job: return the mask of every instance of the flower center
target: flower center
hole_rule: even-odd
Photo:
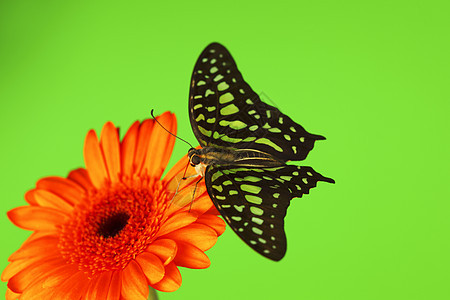
[[[113,216],[108,217],[101,222],[99,226],[98,233],[100,235],[106,238],[113,237],[117,235],[127,224],[127,222],[130,217],[127,213],[123,212],[118,212],[118,213],[111,215]]]
[[[124,269],[131,260],[144,251],[153,240],[161,225],[166,210],[170,202],[160,182],[156,182],[153,187],[145,187],[130,188],[120,185],[106,188],[89,194],[86,203],[76,207],[71,220],[62,226],[58,246],[63,257],[69,262],[77,265],[90,276],[106,271]]]

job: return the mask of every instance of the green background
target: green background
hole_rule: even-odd
[[[23,195],[40,177],[52,175],[65,176],[70,170],[83,165],[82,149],[85,135],[90,128],[98,130],[110,119],[124,131],[134,120],[148,118],[152,107],[158,114],[168,109],[176,113],[179,126],[178,135],[194,143],[187,112],[188,90],[191,72],[198,55],[212,41],[221,42],[230,50],[245,78],[256,92],[265,94],[283,111],[311,132],[326,136],[301,164],[313,166],[319,172],[336,180],[336,185],[322,183],[304,198],[293,200],[286,219],[288,249],[286,257],[278,264],[255,254],[229,229],[208,253],[213,265],[207,270],[182,269],[183,283],[178,291],[168,294],[160,293],[160,299],[450,299],[450,227],[449,140],[450,26],[448,1],[242,1],[155,2],[149,1],[39,1],[0,1],[0,43],[1,213],[2,240],[0,268],[7,266],[7,258],[30,233],[13,226],[6,218],[5,211],[24,204]],[[170,166],[187,153],[188,146],[177,142]],[[7,285],[2,282],[0,294],[4,294]]]

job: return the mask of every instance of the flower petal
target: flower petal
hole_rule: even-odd
[[[127,267],[123,271],[122,283],[122,287],[121,294],[124,299],[131,299],[129,300],[137,299],[141,299],[146,300],[149,292],[147,280],[141,268],[137,262],[133,260],[131,260]]]
[[[158,239],[150,244],[147,248],[146,251],[155,254],[163,263],[165,265],[169,264],[175,257],[177,252],[177,245],[175,241],[168,239]]]
[[[200,216],[209,210],[214,206],[208,194],[207,194],[205,185],[199,183],[197,189],[195,193],[195,199],[193,196],[194,186],[190,189],[186,188],[178,192],[173,199],[172,203],[166,212],[167,215],[171,215],[175,213],[190,212],[195,213]]]
[[[164,238],[168,238],[172,239],[176,242],[185,242],[193,245],[199,248],[200,250],[205,251],[209,249],[216,243],[217,239],[217,235],[215,231],[211,227],[201,224],[195,224],[195,223],[188,226],[167,234]]]
[[[195,269],[201,269],[208,268],[211,264],[209,259],[207,255],[203,251],[196,247],[188,243],[178,242],[178,251],[174,261],[177,266],[185,267]]]
[[[7,212],[8,218],[17,226],[23,229],[30,230],[38,230],[40,231],[49,230],[51,231],[56,230],[56,225],[65,223],[68,219],[68,215],[60,211],[51,208],[47,208],[34,206],[22,206],[13,209]]]
[[[60,257],[48,257],[50,258],[41,259],[30,265],[27,268],[23,269],[11,278],[8,282],[8,286],[13,292],[18,293],[23,293],[27,289],[30,284],[34,284],[38,278],[48,276],[46,275],[62,265],[65,265],[65,261]]]
[[[176,265],[172,262],[166,266],[164,278],[160,281],[152,286],[154,288],[160,291],[165,292],[171,292],[175,291],[181,286],[182,280],[181,275]]]
[[[140,174],[142,169],[144,166],[144,162],[146,158],[147,152],[149,145],[150,138],[154,127],[154,121],[149,119],[145,119],[140,125],[138,135],[136,149],[134,159],[134,164],[135,168],[134,173],[136,174]]]
[[[173,214],[172,216],[165,221],[164,221],[159,230],[156,236],[157,237],[159,237],[169,233],[173,231],[186,226],[196,221],[197,217],[196,213],[183,212],[181,213]]]
[[[122,289],[122,275],[123,271],[121,270],[119,271],[115,271],[112,276],[111,279],[111,283],[109,286],[108,299],[119,299],[120,297],[120,292]]]
[[[31,205],[38,205],[35,197],[35,192],[34,194],[35,189],[34,189],[27,191],[25,194],[25,200]]]
[[[109,271],[110,272],[104,272],[93,278],[89,284],[89,286],[83,299],[84,300],[88,300],[107,299],[109,289],[113,272]]]
[[[120,150],[120,145],[118,132],[116,128],[112,122],[107,122],[103,127],[101,134],[100,144],[105,159],[106,165],[111,182],[115,183],[119,182],[119,174],[121,173]]]
[[[19,298],[20,297],[20,293],[15,293],[8,288],[7,289],[5,296],[5,299],[8,300],[15,300]]]
[[[220,215],[220,212],[215,208],[217,207],[213,206],[211,208],[207,210],[204,214],[209,214],[218,216],[216,215]]]
[[[219,217],[215,215],[211,214],[204,214],[198,218],[196,222],[197,223],[206,225],[210,227],[215,230],[217,235],[220,236],[224,232],[226,227],[226,223]]]
[[[40,179],[36,184],[37,189],[44,189],[49,191],[66,200],[73,205],[77,204],[83,201],[85,192],[84,189],[75,182],[69,179],[60,177],[52,176],[54,177],[47,177]]]
[[[35,200],[37,205],[44,207],[54,208],[55,209],[60,210],[68,214],[70,214],[73,210],[73,205],[67,201],[67,199],[62,198],[58,196],[53,193],[43,189],[34,189],[29,192],[34,194],[33,197]]]
[[[52,235],[54,236],[44,236],[33,240],[29,242],[23,246],[11,255],[8,260],[12,261],[22,259],[28,259],[36,257],[46,257],[50,256],[54,254],[54,252],[58,253],[57,245],[59,241],[59,237]]]
[[[141,174],[145,174],[151,177],[159,179],[164,171],[170,158],[176,138],[167,132],[168,131],[175,135],[177,124],[175,115],[169,112],[166,112],[156,118],[160,125],[159,124],[154,127],[150,138],[143,169],[141,170]]]
[[[23,292],[20,299],[22,300],[33,299],[59,299],[52,296],[57,293],[63,283],[70,278],[73,274],[77,273],[81,273],[76,266],[72,265],[68,265],[63,262],[53,268],[50,269],[36,277],[31,279],[33,280],[29,285]],[[64,299],[70,299],[69,297]]]
[[[87,135],[85,140],[84,149],[84,156],[86,168],[90,178],[92,182],[96,188],[101,188],[109,178],[106,166],[104,157],[99,144],[97,136],[94,130],[90,130]]]
[[[87,277],[83,272],[79,271],[72,270],[71,272],[75,272],[64,281],[59,284],[55,286],[54,291],[52,295],[52,299],[80,299],[85,292],[88,286],[89,281]],[[63,276],[68,276],[64,274]]]
[[[147,279],[150,285],[154,284],[160,281],[164,276],[165,272],[165,268],[160,259],[155,255],[151,253],[147,252],[143,252],[138,256],[136,258],[137,263],[138,263]]]
[[[130,178],[134,171],[134,160],[137,143],[137,140],[140,123],[139,121],[135,121],[132,125],[128,130],[123,139],[121,146],[121,159],[122,172],[125,176]]]
[[[75,182],[86,191],[88,191],[94,188],[95,188],[90,179],[89,176],[88,172],[83,168],[79,168],[74,170],[69,173],[68,178]]]

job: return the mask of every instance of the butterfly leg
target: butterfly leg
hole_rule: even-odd
[[[189,213],[190,211],[191,210],[195,195],[198,183],[205,177],[200,176],[200,179],[196,182],[192,197],[192,199],[190,204]],[[196,176],[198,176],[197,174]]]
[[[188,180],[186,179],[193,178],[198,176],[200,175],[195,174],[187,177],[185,177],[183,176],[180,181],[179,181],[175,192],[170,202],[170,206],[171,205],[175,197],[178,193],[179,188],[183,180]]]

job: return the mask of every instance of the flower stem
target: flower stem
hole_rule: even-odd
[[[158,300],[158,298],[157,293],[155,289],[149,286],[149,293],[148,300]]]

